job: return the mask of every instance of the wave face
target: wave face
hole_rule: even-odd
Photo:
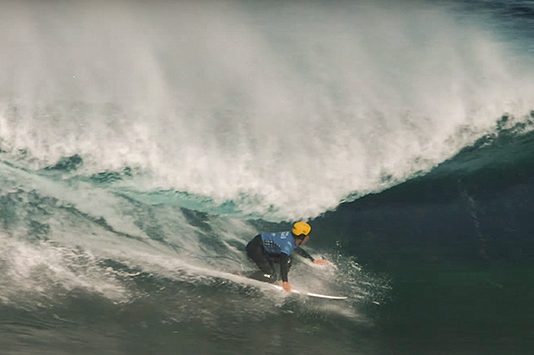
[[[315,255],[324,255],[337,264],[336,268],[315,269],[310,262],[296,262],[291,271],[292,286],[304,291],[351,295],[350,301],[339,304],[287,298],[267,285],[239,275],[256,269],[244,254],[245,244],[261,229],[279,230],[288,227],[260,221],[250,221],[184,208],[167,194],[144,194],[118,188],[109,182],[121,178],[120,174],[97,175],[90,178],[68,175],[68,170],[80,164],[79,158],[70,158],[46,169],[34,171],[7,159],[0,162],[0,302],[0,311],[5,317],[0,321],[1,345],[9,354],[50,353],[90,353],[100,352],[145,354],[152,352],[174,353],[178,348],[187,353],[219,353],[221,344],[236,342],[229,352],[241,351],[252,352],[260,345],[272,353],[288,347],[299,349],[317,325],[331,334],[344,334],[347,340],[342,345],[329,336],[315,345],[323,349],[343,348],[347,354],[354,345],[349,335],[353,327],[368,327],[369,321],[360,308],[381,303],[389,286],[386,278],[365,272],[353,257],[335,248],[307,249]],[[274,341],[280,332],[289,333],[294,328],[291,323],[257,331],[266,325],[280,323],[281,317],[294,315],[313,327],[282,343]],[[207,343],[202,340],[209,333],[217,335]],[[257,342],[248,341],[261,335]]]
[[[393,264],[410,260],[415,264],[439,264],[446,261],[468,263],[479,265],[511,262],[520,264],[530,262],[534,254],[534,246],[530,232],[533,227],[530,215],[533,208],[534,182],[531,175],[534,170],[534,132],[518,135],[512,130],[502,130],[499,135],[490,135],[481,138],[473,145],[464,149],[453,158],[444,162],[427,174],[413,179],[381,193],[369,195],[354,202],[342,204],[335,212],[328,213],[317,221],[317,228],[328,230],[345,243],[350,252],[366,259],[366,264],[377,263],[382,267],[389,262]],[[400,244],[407,249],[398,250]]]
[[[317,216],[347,198],[381,190],[440,163],[495,128],[495,123],[505,112],[521,121],[532,107],[533,87],[531,62],[509,50],[486,28],[463,20],[450,9],[427,5],[355,4],[277,4],[269,6],[232,1],[149,5],[118,2],[107,3],[42,5],[25,3],[9,4],[2,13],[4,54],[0,67],[0,110],[1,148],[8,152],[24,150],[40,168],[57,162],[63,157],[77,155],[83,158],[83,174],[134,168],[145,177],[134,187],[139,190],[170,189],[212,200],[216,206],[231,201],[239,211],[275,220]]]
[[[7,2],[0,13],[0,251],[0,314],[0,346],[9,354],[52,354],[241,353],[367,353],[430,353],[437,348],[460,352],[495,351],[509,339],[527,339],[531,301],[515,297],[517,309],[502,301],[498,313],[515,326],[506,329],[488,317],[493,299],[511,300],[518,285],[508,283],[529,270],[532,199],[534,100],[530,19],[523,2],[449,2],[439,5],[416,2],[311,2],[307,3],[218,1],[192,2],[51,2]],[[261,230],[284,230],[295,218],[311,218],[315,234],[307,251],[334,261],[338,268],[319,269],[304,261],[295,261],[290,275],[293,285],[304,290],[351,296],[342,304],[284,297],[239,275],[254,268],[242,251],[247,242]],[[493,339],[484,345],[445,342],[459,336]],[[484,301],[472,312],[470,299],[462,298],[462,286]],[[443,277],[450,269],[474,283]],[[448,314],[467,315],[477,321],[453,318]],[[443,298],[433,298],[435,288],[442,291]],[[522,294],[532,294],[527,281]],[[409,332],[428,329],[423,336]]]
[[[381,310],[375,320],[383,335],[388,351],[403,353],[433,353],[437,348],[446,349],[446,353],[500,353],[507,350],[520,354],[528,353],[534,341],[528,331],[534,309],[530,295],[534,292],[533,274],[534,248],[532,213],[534,209],[534,132],[518,136],[506,130],[498,136],[487,136],[436,168],[426,175],[409,181],[378,194],[370,195],[356,201],[339,206],[335,212],[328,213],[314,224],[317,232],[335,235],[341,248],[350,255],[358,255],[358,261],[370,269],[387,273],[391,279],[390,301]]]

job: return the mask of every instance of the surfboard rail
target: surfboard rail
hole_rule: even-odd
[[[349,298],[346,296],[336,296],[320,294],[317,293],[305,292],[296,289],[292,289],[291,292],[292,293],[306,296],[318,298],[334,300],[345,300]],[[278,290],[283,291],[283,287],[278,285],[271,284],[271,286],[277,289]]]

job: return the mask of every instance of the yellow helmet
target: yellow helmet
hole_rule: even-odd
[[[296,236],[304,235],[307,236],[310,234],[311,230],[311,226],[307,222],[301,221],[297,221],[299,222],[294,223],[292,229],[292,233]]]

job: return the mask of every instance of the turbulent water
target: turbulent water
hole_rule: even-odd
[[[534,247],[532,215],[534,208],[534,5],[532,1],[356,2],[235,2],[46,1],[3,2],[0,14],[0,344],[2,354],[250,354],[254,353],[339,354],[528,354],[533,346]],[[332,260],[334,267],[318,267],[297,257],[289,275],[294,287],[307,291],[350,296],[346,302],[287,296],[238,274],[255,269],[242,249],[260,230],[283,230],[300,217],[311,221],[313,233],[308,252]]]

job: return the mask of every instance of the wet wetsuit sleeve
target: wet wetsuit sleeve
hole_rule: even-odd
[[[280,272],[282,280],[282,281],[287,282],[288,280],[289,263],[290,257],[286,254],[282,253],[279,260],[280,266]]]
[[[306,258],[312,261],[314,261],[314,258],[308,253],[303,249],[301,248],[297,248],[296,247],[295,252],[301,256]]]

